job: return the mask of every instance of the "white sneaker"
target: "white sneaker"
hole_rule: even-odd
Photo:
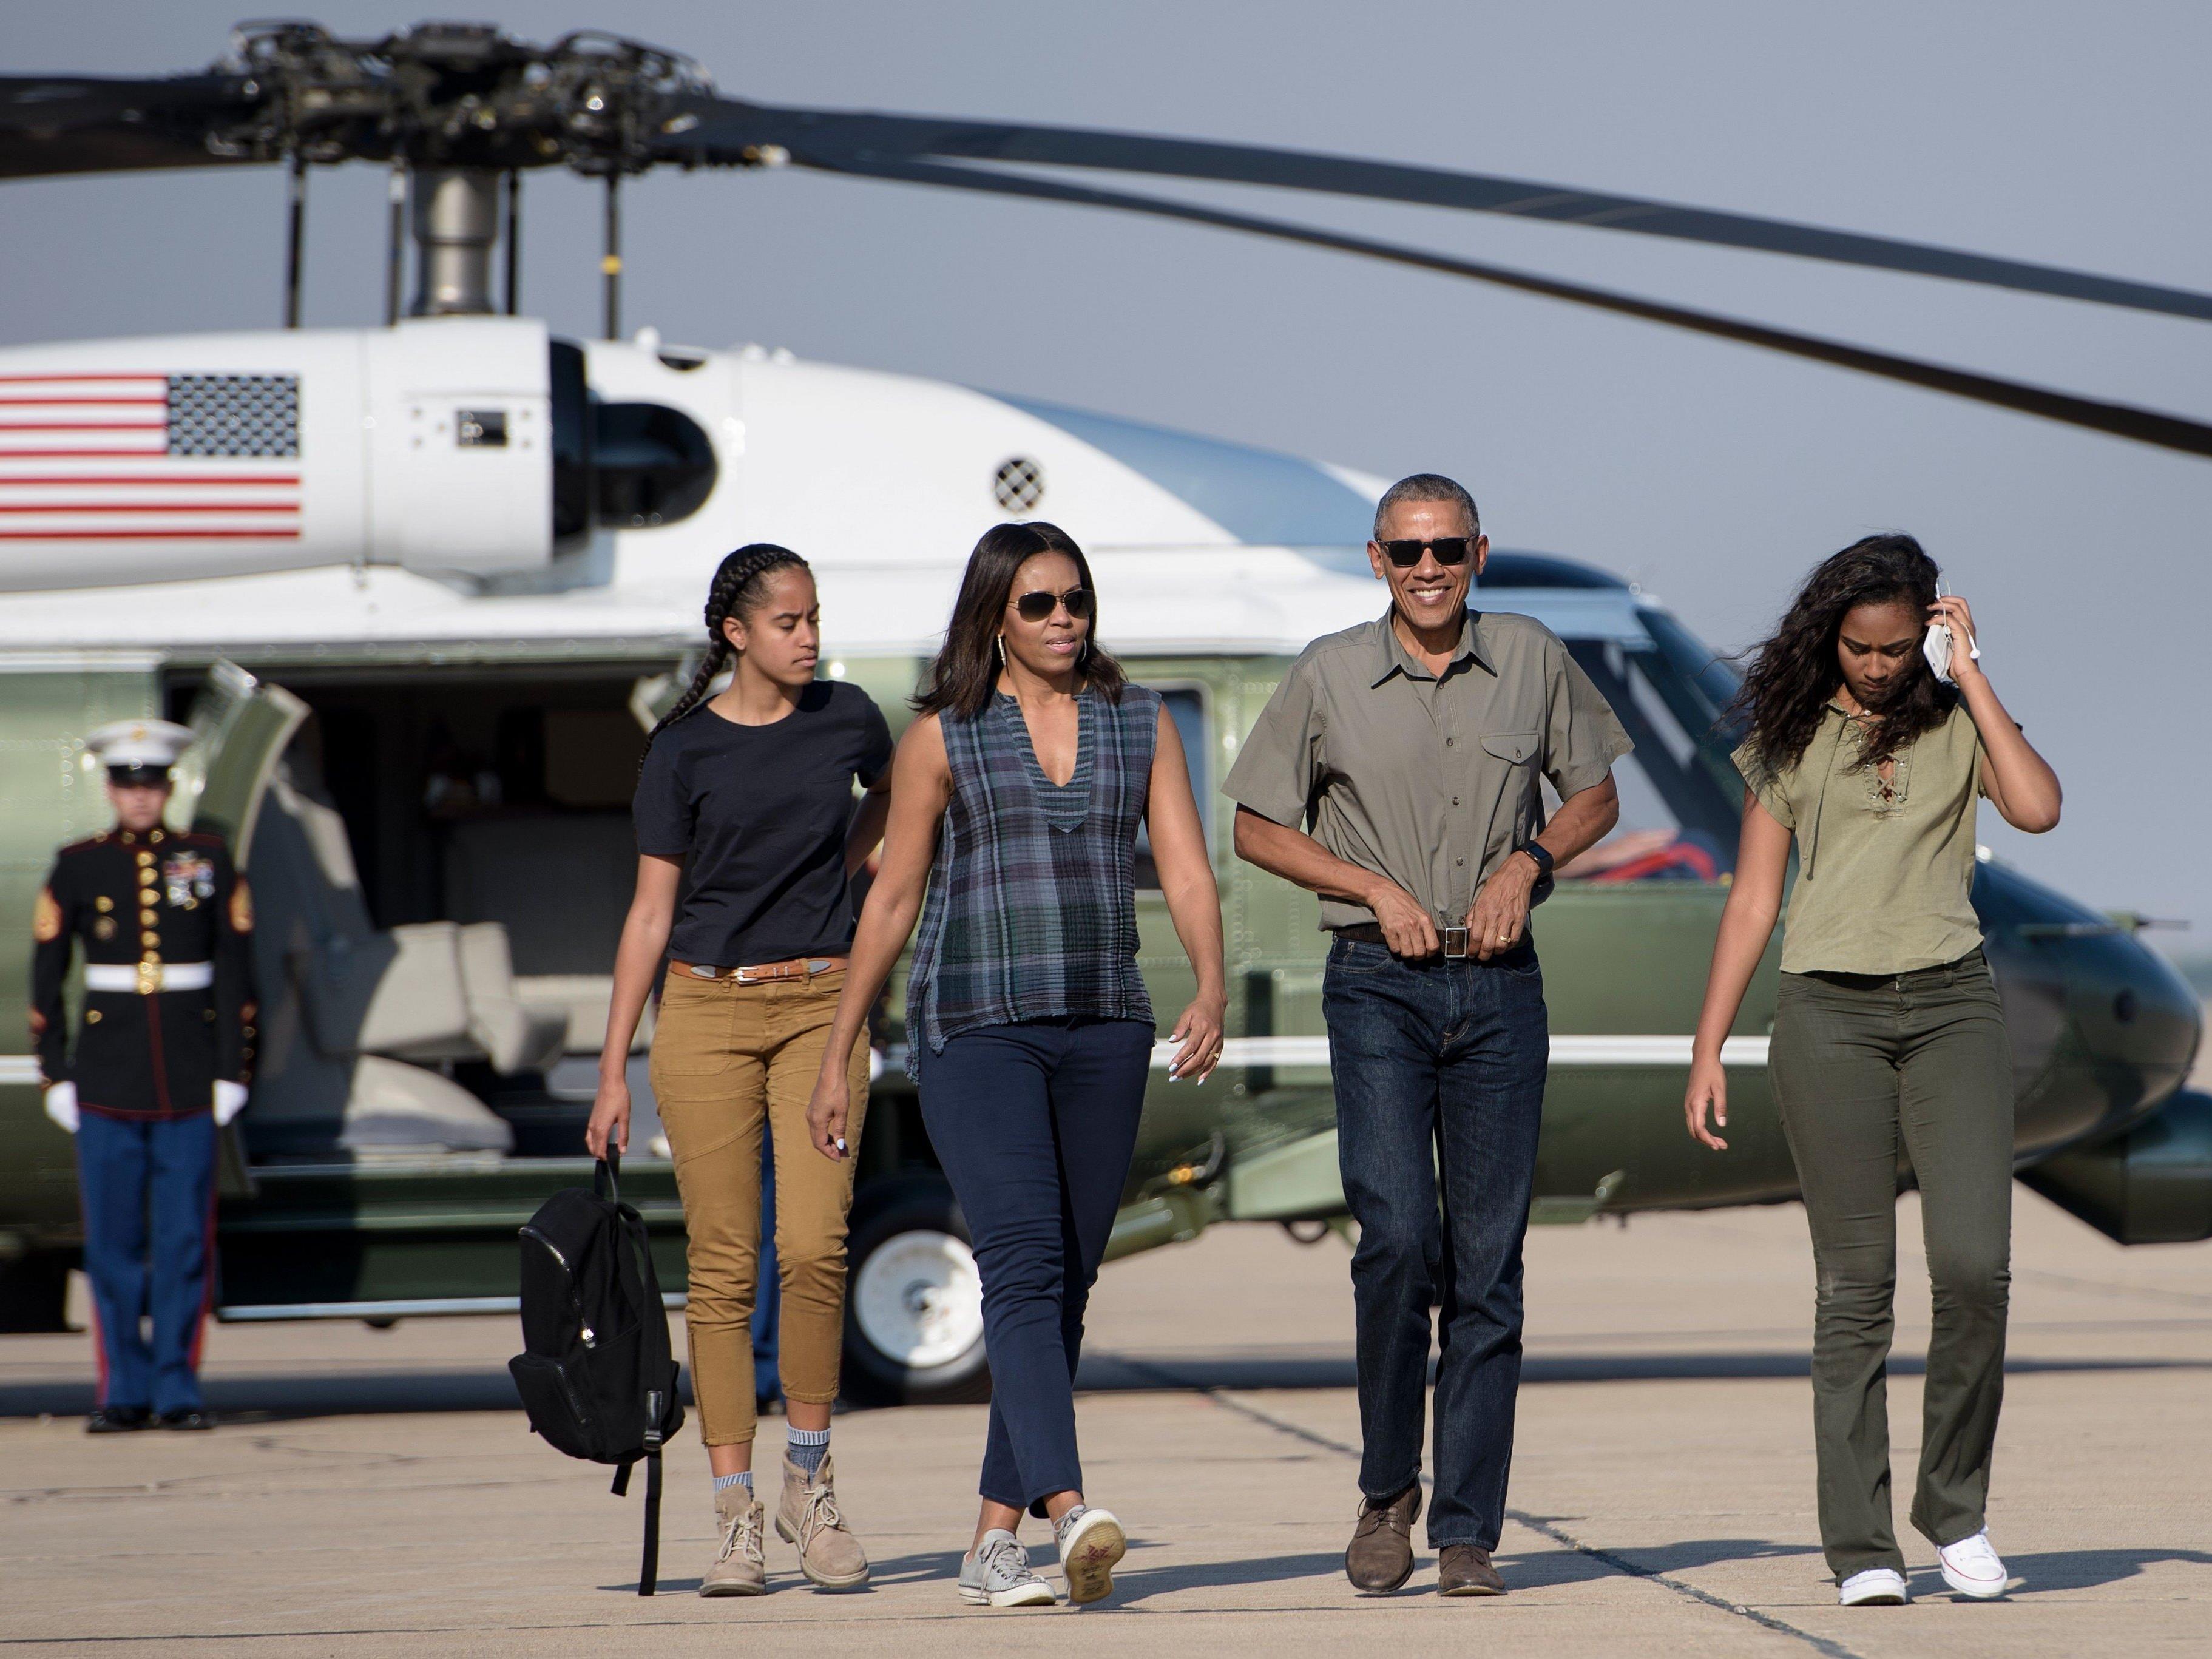
[[[2008,1581],[2007,1570],[1990,1542],[1985,1529],[1968,1538],[1939,1548],[1939,1561],[1942,1577],[1952,1590],[1963,1596],[1976,1599],[1992,1599],[2004,1595]]]
[[[1881,1606],[1905,1604],[1909,1600],[1908,1584],[1902,1574],[1890,1568],[1878,1567],[1862,1571],[1843,1581],[1838,1590],[1839,1604],[1845,1607],[1869,1605]]]
[[[1066,1512],[1054,1524],[1062,1569],[1067,1583],[1071,1604],[1080,1606],[1098,1601],[1112,1592],[1112,1569],[1127,1553],[1126,1533],[1116,1517],[1103,1509],[1080,1504]]]

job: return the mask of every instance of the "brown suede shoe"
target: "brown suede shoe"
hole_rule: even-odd
[[[1441,1551],[1437,1593],[1443,1595],[1486,1596],[1505,1595],[1505,1586],[1492,1564],[1490,1552],[1470,1544],[1445,1545]]]
[[[1363,1593],[1376,1594],[1392,1592],[1402,1586],[1413,1572],[1413,1559],[1410,1530],[1420,1510],[1423,1496],[1418,1482],[1384,1504],[1364,1498],[1352,1538],[1345,1555],[1346,1571],[1352,1584]]]
[[[836,1499],[834,1460],[825,1455],[817,1473],[811,1480],[787,1455],[784,1461],[782,1493],[775,1523],[779,1537],[798,1547],[804,1576],[818,1587],[834,1589],[851,1589],[867,1583],[871,1569],[865,1550],[842,1518]]]

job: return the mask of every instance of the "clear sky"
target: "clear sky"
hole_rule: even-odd
[[[1644,583],[1717,647],[1753,641],[1811,562],[1873,529],[1917,533],[1977,609],[1992,680],[2066,782],[2065,823],[2036,841],[1983,819],[1999,854],[2091,903],[2193,921],[2193,933],[2154,936],[2179,955],[2212,951],[2204,723],[2212,708],[2212,464],[1441,276],[1113,215],[814,177],[796,172],[656,178],[629,188],[626,322],[706,346],[754,340],[819,358],[927,374],[1288,449],[1393,476],[1433,467],[1468,482],[1497,542],[1584,557]],[[585,26],[618,29],[696,55],[726,92],[778,101],[993,116],[1234,138],[1453,166],[1814,222],[2200,289],[2212,288],[2211,9],[2174,3],[1744,3],[1348,4],[814,0],[805,5],[509,3],[465,9],[534,40]],[[2113,398],[2212,419],[2212,327],[2048,300],[1556,226],[1245,192],[1249,205]],[[0,185],[0,341],[273,325],[279,320],[283,182],[274,170]],[[0,51],[5,71],[177,71],[214,58],[244,0],[106,0],[97,7],[17,9]],[[382,175],[362,166],[315,178],[307,269],[310,324],[363,324],[380,316]],[[582,183],[538,175],[526,190],[525,306],[574,333],[597,329],[597,194]],[[380,34],[419,11],[348,1],[316,10],[343,33]]]

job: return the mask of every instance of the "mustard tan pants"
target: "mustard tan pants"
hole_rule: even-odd
[[[763,1123],[769,1124],[776,1189],[776,1251],[780,1273],[779,1374],[787,1400],[827,1405],[838,1395],[846,1273],[845,1241],[856,1159],[830,1160],[812,1148],[805,1118],[845,974],[838,968],[805,980],[742,984],[732,978],[708,980],[671,969],[651,1048],[649,1076],[672,1155],[689,1239],[688,1344],[702,1435],[708,1446],[750,1442],[756,1429],[751,1324],[757,1282]],[[858,1152],[868,1083],[868,1046],[857,1042],[849,1077],[851,1109],[845,1139]]]

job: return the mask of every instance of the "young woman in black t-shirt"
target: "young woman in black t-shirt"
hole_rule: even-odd
[[[730,554],[717,570],[705,612],[710,649],[684,694],[649,736],[634,807],[640,855],[636,889],[617,951],[611,1008],[586,1144],[596,1157],[626,1146],[631,1105],[624,1076],[630,1043],[664,953],[668,960],[649,1073],[672,1156],[690,1240],[687,1335],[701,1424],[714,1478],[720,1547],[700,1586],[702,1595],[759,1594],[765,1587],[764,1510],[751,1492],[755,1401],[750,1326],[757,1271],[763,1125],[769,1127],[777,1192],[776,1249],[781,1291],[778,1359],[788,1425],[777,1532],[797,1546],[806,1577],[829,1589],[865,1583],[868,1559],[838,1511],[828,1449],[831,1407],[838,1390],[853,1164],[811,1156],[805,1115],[840,993],[854,925],[848,879],[880,838],[887,809],[891,744],[884,716],[859,687],[815,679],[820,629],[816,587],[806,563],[789,550],[759,543]],[[866,1097],[868,1053],[859,1047],[849,1084],[855,1103]],[[707,688],[735,659],[729,688],[708,701]],[[857,1146],[861,1115],[855,1109],[846,1134]],[[854,783],[868,792],[854,811]]]

